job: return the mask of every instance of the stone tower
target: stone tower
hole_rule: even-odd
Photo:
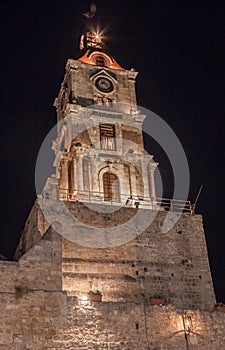
[[[156,165],[151,156],[146,153],[143,148],[142,123],[145,117],[138,111],[136,103],[135,82],[137,74],[133,69],[126,70],[119,66],[115,59],[103,49],[99,35],[87,31],[85,36],[81,38],[81,50],[76,60],[72,59],[68,60],[66,67],[66,73],[58,96],[55,101],[58,122],[65,120],[59,127],[57,140],[53,143],[56,156],[55,164],[59,199],[72,201],[74,200],[115,205],[124,203],[154,208],[156,199],[154,177]]]
[[[146,301],[151,294],[162,294],[168,301],[178,306],[191,307],[200,306],[204,309],[213,305],[214,295],[204,239],[198,232],[202,231],[201,218],[190,211],[184,214],[168,235],[160,233],[166,213],[158,204],[155,191],[154,172],[157,165],[143,147],[142,124],[145,117],[138,108],[136,103],[135,82],[137,71],[123,69],[108,52],[104,50],[100,35],[89,31],[81,37],[80,50],[76,58],[68,60],[61,88],[54,104],[57,110],[57,137],[53,143],[55,158],[54,164],[56,171],[47,181],[44,189],[35,204],[28,219],[15,255],[16,259],[37,244],[50,227],[63,236],[62,245],[62,287],[68,294],[81,297],[91,289],[100,289],[103,293],[103,300],[108,301],[130,300],[138,302]],[[190,285],[184,282],[185,278],[189,278]],[[205,288],[208,284],[207,296]],[[175,211],[172,216],[177,217]],[[192,232],[192,225],[196,226]],[[128,290],[133,292],[127,295]]]
[[[15,262],[0,262],[1,274],[0,301],[3,321],[0,327],[0,348],[7,350],[88,349],[144,350],[223,349],[225,345],[223,334],[225,315],[214,311],[215,300],[201,216],[190,211],[182,214],[179,220],[169,232],[162,234],[161,228],[167,212],[159,206],[155,193],[154,172],[157,165],[144,150],[141,126],[145,117],[137,107],[135,89],[136,71],[123,69],[103,47],[100,35],[88,30],[81,39],[80,52],[75,59],[68,59],[64,79],[58,96],[55,101],[58,121],[56,139],[53,143],[55,172],[47,181],[43,191],[36,201],[25,224],[15,255]],[[102,303],[87,301],[88,292],[100,290],[102,294]],[[149,298],[160,294],[164,301],[159,305],[150,305]],[[147,217],[150,221],[146,228],[142,226]],[[171,216],[178,216],[175,211]]]

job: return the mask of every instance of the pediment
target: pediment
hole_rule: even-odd
[[[90,77],[90,80],[94,82],[97,78],[103,77],[108,78],[115,84],[117,84],[117,80],[108,72],[104,69],[101,70],[94,74]]]

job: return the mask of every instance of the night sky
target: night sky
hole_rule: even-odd
[[[224,56],[225,36],[225,3],[217,1],[169,1],[142,1],[109,0],[105,1],[95,1],[97,8],[96,20],[102,29],[107,27],[107,36],[106,45],[120,65],[128,69],[134,67],[139,73],[137,84],[138,104],[158,114],[170,125],[180,140],[186,153],[190,168],[191,184],[189,199],[193,202],[201,184],[203,188],[197,207],[197,213],[201,213],[203,217],[211,267],[217,300],[225,302],[225,240],[224,226],[225,192],[224,188],[225,170],[224,158],[225,140]],[[0,145],[2,150],[0,159],[1,175],[1,224],[0,253],[11,258],[16,247],[23,225],[35,199],[34,175],[36,159],[40,147],[46,135],[56,122],[56,115],[53,105],[61,84],[67,59],[73,57],[78,49],[79,37],[83,31],[85,18],[81,15],[89,9],[90,1],[8,1],[0,0],[1,70],[1,124]],[[169,195],[172,187],[170,178],[167,174],[168,161],[155,143],[146,138],[147,147],[156,161],[160,162],[160,170],[164,179],[165,195]]]

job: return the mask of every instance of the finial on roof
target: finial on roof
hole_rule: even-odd
[[[88,20],[87,27],[84,34],[81,36],[80,43],[80,47],[81,51],[83,48],[102,48],[102,38],[98,30],[94,29],[93,19],[95,15],[96,11],[96,6],[93,2],[90,6],[90,7],[89,11],[83,14]]]
[[[91,19],[93,19],[95,15],[96,11],[96,6],[93,2],[90,6],[90,7],[89,11],[83,14],[86,18]]]

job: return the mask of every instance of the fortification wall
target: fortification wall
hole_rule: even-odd
[[[166,213],[160,211],[153,223],[140,235],[133,240],[116,247],[103,249],[97,248],[86,248],[62,238],[51,227],[36,245],[24,254],[18,262],[0,262],[0,308],[1,312],[0,335],[0,350],[58,350],[71,349],[85,350],[90,349],[103,350],[186,350],[188,345],[190,350],[225,350],[225,337],[224,332],[225,314],[213,310],[215,301],[208,260],[201,215],[183,215],[173,229],[166,234],[160,232]],[[89,220],[98,227],[109,221],[109,213],[90,216],[80,203],[70,207],[71,212],[76,209],[79,219]],[[82,301],[82,296],[90,290],[99,288],[103,293],[103,303]],[[156,293],[166,297],[166,304],[162,306],[149,306],[149,296]],[[123,209],[123,211],[112,215],[117,222],[129,220],[132,215],[132,209]],[[185,337],[183,317],[187,312],[191,317],[191,333]]]
[[[89,349],[104,350],[132,350],[136,349],[143,350],[186,350],[187,346],[182,318],[183,310],[176,309],[171,306],[151,306],[146,304],[102,302],[82,302],[74,297],[67,297],[65,292],[43,291],[30,291],[18,298],[12,293],[0,293],[1,320],[0,327],[0,350],[45,350],[52,349],[56,350],[73,349],[85,350]],[[192,331],[187,337],[190,350],[225,350],[225,341],[224,328],[225,314],[217,312],[201,312],[197,310],[190,310],[192,325]]]
[[[119,246],[108,248],[90,248],[81,246],[64,239],[62,255],[63,289],[70,295],[81,295],[91,290],[100,289],[103,293],[104,301],[146,302],[153,294],[159,294],[166,298],[167,302],[179,308],[186,308],[206,310],[213,310],[215,299],[208,258],[201,215],[183,214],[175,226],[167,233],[162,233],[161,229],[167,212],[158,212],[156,217],[152,223],[145,231],[134,239]],[[78,217],[82,221],[92,226],[104,227],[107,222],[107,228],[114,223],[128,222],[135,213],[135,209],[123,208],[122,212],[91,215],[89,210],[77,202],[76,206],[70,205],[69,209],[73,215]],[[141,209],[148,217],[156,212]],[[73,227],[79,235],[79,227]],[[92,234],[94,243],[95,237],[95,230]],[[126,233],[121,231],[121,235]]]
[[[161,229],[166,216],[167,212],[140,209],[124,208],[111,213],[103,213],[101,204],[94,212],[80,202],[66,202],[67,209],[78,221],[70,220],[67,226],[71,225],[68,230],[73,232],[73,237],[80,239],[97,246],[101,240],[99,236],[99,228],[103,230],[111,243],[111,235],[110,230],[123,225],[123,230],[119,231],[120,236],[124,236],[130,233],[129,224],[138,211],[142,211],[142,218],[146,216],[151,224],[139,235],[135,235],[140,223],[138,220],[132,224],[135,238],[118,246],[109,248],[99,248],[85,247],[74,243],[64,238],[62,250],[62,263],[61,270],[63,274],[62,282],[63,288],[70,296],[80,296],[91,290],[98,289],[103,292],[104,301],[141,302],[146,302],[151,295],[158,294],[162,295],[167,302],[179,308],[186,308],[206,310],[212,310],[215,303],[215,299],[208,258],[207,250],[201,216],[197,215],[182,214],[179,220],[168,233],[162,233]],[[32,230],[28,230],[23,233],[21,240],[26,247],[34,245],[22,258],[21,263],[28,252],[33,252],[38,246],[37,242],[31,242]],[[45,227],[47,221],[40,212],[40,208],[36,204],[33,212],[39,227]],[[45,250],[42,256],[37,250],[38,260],[44,262],[49,254]],[[90,229],[81,229],[80,222],[85,223]],[[171,220],[176,217],[178,213],[171,213]],[[56,206],[51,206],[52,210],[57,210]],[[56,212],[56,217],[63,217]],[[39,237],[39,242],[43,241]]]
[[[21,257],[23,255],[40,241],[40,240],[49,228],[49,224],[45,218],[37,200],[36,200],[31,210],[27,219],[20,238],[19,243],[15,252],[14,257],[15,260],[19,260]]]
[[[57,290],[62,291],[62,272],[61,265],[62,259],[61,255],[62,249],[62,244],[61,237],[57,234],[49,230],[36,246],[30,249],[18,262],[0,261],[0,293],[8,293],[14,295],[15,293],[15,297],[31,292],[35,290]]]

